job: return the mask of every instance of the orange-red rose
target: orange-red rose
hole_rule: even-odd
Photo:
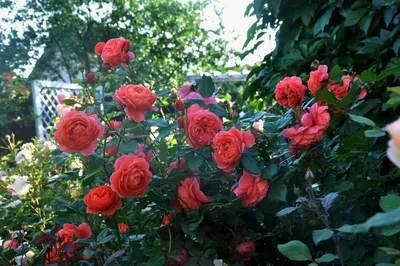
[[[135,85],[129,84],[131,85],[124,85],[119,88],[115,93],[114,97],[118,99],[118,104],[121,106],[125,106],[125,111],[129,119],[130,119],[136,122],[140,122],[144,120],[144,113],[147,111],[154,111],[158,110],[156,107],[152,106],[155,102],[157,98],[154,92],[147,88],[141,85]]]
[[[81,111],[70,111],[62,117],[60,121],[57,126],[57,130],[54,137],[62,151],[70,153],[76,152],[80,152],[84,155],[91,155],[96,150],[97,146],[97,139],[102,137],[104,132],[104,128],[99,121],[96,115],[88,115]]]
[[[143,195],[147,188],[149,184],[152,177],[152,174],[149,169],[150,167],[148,162],[143,158],[137,156],[133,154],[129,154],[119,157],[116,161],[114,167],[115,171],[110,178],[111,188],[116,192],[122,197],[126,198],[130,196],[134,196],[137,197]]]
[[[83,223],[78,226],[78,227],[72,224],[64,224],[62,229],[57,233],[58,235],[61,239],[62,240],[62,244],[65,244],[70,243],[74,241],[74,239],[79,239],[91,237],[92,233],[91,229],[87,223]]]
[[[188,135],[188,142],[190,147],[194,148],[198,148],[209,145],[214,137],[223,127],[221,119],[215,114],[208,110],[204,109],[197,104],[191,106],[187,111],[187,126],[185,131]]]
[[[310,77],[308,81],[308,87],[310,91],[314,96],[316,92],[316,91],[320,89],[322,85],[322,82],[329,79],[328,71],[328,67],[325,65],[320,65],[317,70],[310,72]]]
[[[329,126],[330,120],[330,115],[327,110],[329,108],[326,106],[320,106],[316,102],[312,107],[308,108],[309,112],[302,114],[301,121],[301,125],[297,125],[293,127],[285,129],[283,132],[283,136],[290,139],[290,147],[297,149],[306,149],[310,147],[310,145],[318,141],[322,138],[324,133]]]
[[[106,44],[100,43],[96,44],[95,51],[97,55],[101,51],[101,57],[105,66],[109,66],[111,69],[115,69],[117,67],[122,63],[129,62],[129,57],[127,53],[129,49],[130,45],[130,41],[121,37],[117,38],[108,40]]]
[[[254,135],[249,131],[240,131],[234,127],[229,130],[230,131],[219,132],[215,137],[213,141],[212,146],[214,149],[213,158],[218,168],[226,172],[230,172],[238,165],[241,158],[243,152],[245,148],[250,148],[254,145],[255,141]]]
[[[244,172],[238,183],[234,192],[236,196],[241,196],[242,202],[243,207],[252,207],[258,204],[266,195],[268,190],[269,182],[261,178],[260,175],[252,176],[248,171],[244,170]]]
[[[178,188],[178,196],[180,204],[184,209],[189,209],[193,210],[195,209],[203,203],[206,203],[211,201],[200,189],[200,182],[198,178],[187,178],[180,182],[180,184]]]
[[[250,260],[253,255],[255,254],[256,248],[256,243],[255,241],[250,239],[236,246],[235,251],[235,255],[236,259],[242,261],[246,261]]]
[[[123,223],[119,223],[121,224],[118,224],[119,229],[121,233],[126,233],[130,228],[129,226]]]
[[[122,207],[122,203],[120,198],[115,191],[113,191],[110,187],[105,185],[101,185],[101,186],[94,188],[88,192],[84,199],[84,201],[87,206],[87,213],[94,214],[100,213],[103,215],[114,215],[115,211]]]
[[[303,101],[305,93],[306,87],[302,83],[301,78],[295,76],[291,77],[286,77],[276,85],[275,94],[276,99],[280,105],[286,107],[290,108],[301,105]]]

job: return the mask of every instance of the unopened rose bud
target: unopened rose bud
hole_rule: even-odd
[[[94,82],[95,80],[95,74],[91,72],[89,74],[88,72],[86,79],[87,77],[87,82],[90,84]]]
[[[184,121],[182,117],[178,117],[177,119],[178,125],[178,127],[182,129],[183,127],[184,129]]]
[[[305,176],[305,180],[310,181],[314,180],[315,177],[312,171],[308,168],[306,173]]]
[[[173,225],[172,224],[171,218],[170,216],[165,214],[162,221],[162,225],[167,226]]]
[[[314,60],[311,64],[311,66],[310,64],[311,69],[318,69],[318,68],[320,64],[321,63],[317,60]]]
[[[181,111],[183,110],[183,106],[184,106],[182,101],[180,100],[176,100],[175,103],[175,107],[177,111]]]
[[[74,200],[75,199],[80,197],[80,193],[79,190],[74,190],[71,192],[71,196]]]

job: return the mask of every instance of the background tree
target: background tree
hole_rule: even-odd
[[[98,42],[122,36],[131,41],[132,50],[136,53],[140,67],[140,71],[144,74],[147,80],[155,80],[159,83],[177,86],[188,71],[218,69],[223,66],[227,58],[225,54],[226,43],[221,39],[209,39],[222,32],[208,32],[200,27],[201,20],[200,13],[206,2],[198,1],[184,3],[177,1],[161,0],[127,1],[123,0],[109,1],[70,0],[66,1],[48,0],[30,1],[18,11],[15,17],[5,20],[16,25],[23,25],[23,35],[15,28],[1,38],[7,39],[7,44],[0,44],[0,57],[2,68],[0,72],[23,67],[30,59],[38,57],[38,47],[45,47],[45,52],[38,61],[30,78],[35,79],[41,78],[62,80],[69,82],[76,78],[81,71],[97,70],[102,64],[93,55],[94,45]],[[15,4],[11,4],[10,9],[16,8]]]

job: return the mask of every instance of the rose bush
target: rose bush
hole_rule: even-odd
[[[29,222],[18,222],[12,230],[26,230],[27,234],[12,232],[2,250],[4,260],[13,265],[19,255],[26,264],[37,265],[242,265],[320,265],[366,265],[395,262],[400,220],[397,178],[400,170],[386,159],[387,137],[384,126],[365,117],[366,112],[365,98],[372,97],[375,83],[363,81],[356,74],[340,68],[314,64],[308,77],[285,77],[276,86],[275,103],[264,111],[254,112],[252,105],[235,108],[221,100],[211,78],[203,76],[198,85],[186,83],[178,89],[162,88],[143,82],[135,62],[128,59],[129,41],[120,38],[96,45],[95,52],[103,63],[110,67],[111,73],[95,73],[95,77],[80,83],[86,89],[81,106],[64,114],[58,123],[55,138],[59,146],[53,153],[53,162],[80,159],[81,169],[68,176],[76,189],[72,200],[55,194],[57,204],[48,223],[39,228],[28,227]],[[398,121],[387,127],[392,139],[388,151],[389,158],[398,165]],[[18,160],[28,162],[32,160],[25,151]],[[62,101],[66,104],[76,105],[75,101]],[[395,72],[383,74],[385,79]],[[65,180],[55,179],[62,184]]]

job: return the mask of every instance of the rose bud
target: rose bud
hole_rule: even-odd
[[[175,109],[178,111],[182,111],[183,109],[183,102],[180,100],[176,100],[175,103]]]
[[[162,225],[164,226],[168,226],[172,225],[171,217],[170,216],[165,214],[162,221]]]
[[[87,82],[90,84],[94,82],[95,80],[95,74],[91,72],[89,74],[88,72],[86,79],[87,77]]]

